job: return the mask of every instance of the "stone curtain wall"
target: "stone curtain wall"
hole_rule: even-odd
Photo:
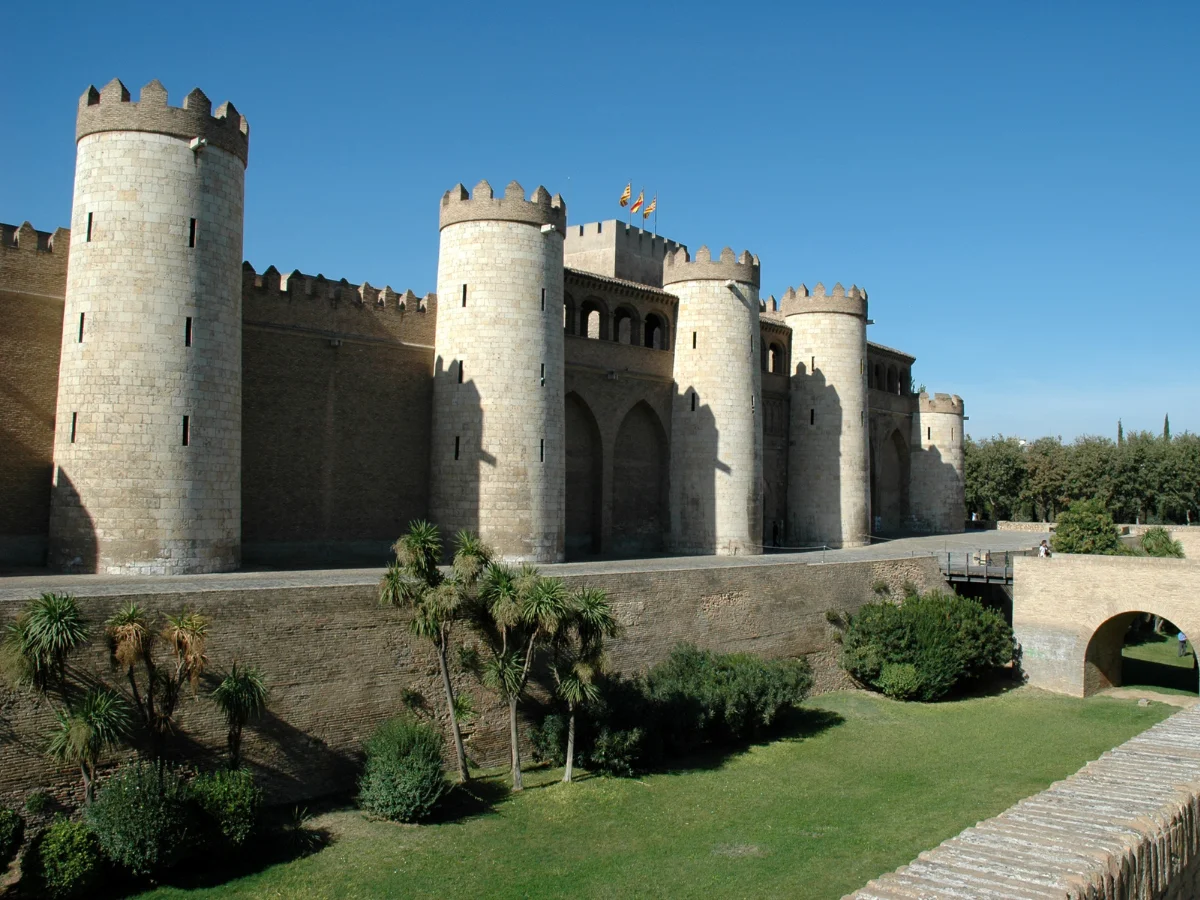
[[[0,570],[9,565],[40,565],[44,561],[49,515],[55,409],[68,251],[70,235],[64,228],[52,234],[36,231],[27,223],[19,227],[0,224],[0,361],[0,497]]]
[[[84,590],[113,591],[104,581],[80,582],[76,590],[97,637],[76,666],[124,686],[110,667],[100,629],[103,621],[131,598],[155,613],[174,613],[187,606],[211,619],[209,654],[215,676],[233,664],[262,666],[272,693],[266,718],[246,730],[245,753],[275,801],[295,800],[352,788],[362,741],[381,720],[402,710],[402,692],[415,689],[441,709],[436,659],[428,645],[411,637],[403,614],[376,606],[376,571],[352,575],[226,576],[172,580],[172,589],[155,580],[138,583],[147,594],[82,597]],[[631,674],[662,660],[680,640],[723,651],[749,651],[772,657],[811,656],[820,690],[844,687],[825,610],[853,610],[873,599],[872,586],[882,579],[898,590],[907,579],[925,590],[942,583],[935,560],[921,559],[818,565],[777,564],[679,568],[666,565],[652,572],[565,575],[568,589],[594,584],[608,592],[625,633],[610,646],[613,667]],[[31,789],[51,788],[62,798],[78,791],[77,772],[49,765],[41,752],[52,711],[29,695],[0,688],[0,802],[20,803]],[[197,762],[215,766],[224,753],[225,731],[206,688],[200,700],[183,699],[179,717],[184,746]],[[506,709],[470,679],[458,685],[475,695],[481,716],[468,730],[467,751],[479,764],[501,764],[506,756]],[[0,603],[0,623],[10,622],[22,604],[9,589]],[[246,579],[259,579],[270,588],[244,589]]]
[[[844,900],[947,900],[963,898],[1099,900],[1192,900],[1200,894],[1200,706],[1179,713],[1104,755],[1067,779],[947,841],[903,867],[868,884]]]
[[[1170,620],[1191,636],[1200,637],[1200,561],[1169,559],[1056,554],[1050,558],[1018,557],[1014,559],[1013,626],[1022,651],[1022,665],[1032,686],[1081,697],[1120,683],[1121,649],[1125,632],[1138,612],[1154,613]]]

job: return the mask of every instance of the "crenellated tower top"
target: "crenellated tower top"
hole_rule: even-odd
[[[867,315],[867,292],[854,285],[847,291],[840,283],[835,284],[832,290],[827,293],[823,284],[818,282],[811,292],[803,283],[797,288],[789,287],[778,304],[779,311],[785,316],[798,315],[810,313],[838,313],[855,316],[865,319]]]
[[[663,271],[663,286],[688,281],[703,281],[710,280],[743,282],[758,288],[760,284],[760,262],[758,257],[744,250],[739,256],[729,247],[723,248],[718,259],[713,259],[707,246],[701,246],[693,259],[685,247],[679,247],[665,255]]]
[[[503,198],[496,198],[489,182],[483,179],[476,185],[471,193],[460,183],[445,193],[441,200],[439,228],[443,229],[449,225],[471,221],[507,221],[539,226],[553,225],[561,234],[566,232],[566,203],[560,195],[551,196],[545,187],[539,185],[527,201],[522,185],[513,180],[506,186]]]
[[[964,411],[964,405],[961,397],[944,393],[936,393],[931,397],[927,392],[922,392],[919,396],[919,408],[921,412],[962,415]]]
[[[222,103],[213,115],[211,100],[197,87],[187,95],[181,108],[167,105],[167,91],[156,78],[142,88],[137,102],[131,102],[129,91],[119,79],[114,79],[99,91],[91,85],[80,98],[77,118],[76,139],[100,132],[129,131],[163,134],[190,141],[198,137],[210,145],[234,154],[246,165],[248,158],[249,124],[230,102]]]

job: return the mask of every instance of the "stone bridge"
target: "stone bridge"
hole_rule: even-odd
[[[1189,559],[1056,555],[1048,559],[1019,557],[1014,560],[1014,630],[1022,651],[1022,664],[1030,685],[1082,698],[1121,682],[1122,648],[1127,629],[1139,613],[1151,613],[1168,619],[1192,638],[1200,638],[1200,546]]]

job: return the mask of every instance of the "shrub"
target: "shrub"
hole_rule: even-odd
[[[69,820],[59,814],[35,841],[26,861],[25,876],[32,887],[32,896],[54,898],[70,898],[88,896],[100,880],[103,867],[101,852],[95,837],[84,822]]]
[[[29,794],[25,801],[25,810],[31,815],[37,816],[49,808],[52,799],[48,792],[40,789]]]
[[[886,602],[868,604],[852,617],[843,642],[842,667],[860,682],[899,699],[937,700],[964,682],[979,678],[1012,661],[1014,643],[1012,630],[998,612],[986,609],[977,601],[935,589],[924,596],[908,596],[900,606]]]
[[[86,819],[105,854],[137,875],[149,875],[163,871],[185,856],[197,831],[187,786],[174,770],[142,761],[123,765],[103,786],[95,802],[87,809]]]
[[[1141,537],[1141,548],[1148,555],[1153,557],[1180,558],[1184,557],[1183,545],[1178,541],[1172,538],[1170,533],[1160,525],[1147,530]]]
[[[531,729],[532,754],[535,761],[548,763],[553,766],[563,766],[565,763],[568,732],[568,717],[559,713],[550,713],[544,717],[542,721]]]
[[[262,798],[262,792],[256,785],[252,774],[246,769],[220,771],[198,776],[191,782],[191,793],[203,816],[205,829],[216,843],[226,843],[235,847],[241,846],[253,832]]]
[[[656,707],[656,719],[662,723],[664,743],[676,752],[685,752],[705,743],[729,744],[756,738],[774,723],[782,711],[803,700],[813,681],[805,660],[765,660],[749,654],[717,654],[683,643],[676,647],[666,661],[652,668],[646,678],[647,694]]]
[[[20,815],[14,810],[0,806],[0,874],[16,854],[23,836],[24,822]]]
[[[427,817],[436,806],[448,788],[443,772],[441,735],[431,725],[402,717],[385,721],[365,744],[366,763],[359,785],[359,804],[372,813],[394,821],[415,822]]]
[[[644,746],[645,732],[640,727],[627,730],[617,730],[601,729],[587,757],[589,765],[598,771],[617,777],[632,777],[636,773],[647,754]]]
[[[1055,532],[1051,539],[1051,547],[1055,552],[1085,554],[1119,555],[1123,553],[1123,548],[1113,519],[1103,504],[1097,499],[1075,501],[1059,516]]]

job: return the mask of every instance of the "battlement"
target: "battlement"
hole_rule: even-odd
[[[490,183],[482,179],[470,194],[460,182],[442,196],[438,228],[443,229],[449,225],[471,221],[507,221],[539,226],[552,225],[561,233],[566,233],[566,205],[561,195],[556,194],[552,197],[544,187],[539,185],[527,201],[522,185],[513,180],[506,186],[503,198],[496,198]]]
[[[567,266],[605,277],[635,282],[661,289],[664,260],[668,253],[687,248],[677,242],[635,226],[614,219],[598,222],[568,226],[564,246],[564,261]]]
[[[963,415],[964,411],[964,404],[960,396],[943,393],[935,393],[932,397],[926,392],[922,392],[919,396],[919,408],[921,412]]]
[[[713,259],[707,246],[701,246],[693,259],[685,247],[681,247],[665,255],[663,274],[663,286],[680,282],[705,280],[734,281],[750,284],[757,288],[760,284],[760,262],[758,257],[746,251],[736,256],[731,248],[725,247],[717,259]]]
[[[429,293],[419,298],[411,289],[399,294],[389,286],[378,288],[367,283],[353,284],[344,279],[332,281],[320,274],[313,276],[294,270],[285,277],[272,264],[259,275],[249,262],[243,262],[243,294],[253,290],[267,296],[278,296],[288,300],[310,299],[326,301],[331,304],[348,303],[361,307],[412,313],[424,313],[436,310],[436,294]]]
[[[802,283],[798,288],[789,287],[778,304],[779,310],[786,316],[814,313],[841,313],[866,318],[867,312],[867,292],[854,285],[847,291],[840,283],[835,284],[832,290],[827,293],[823,283],[818,282],[811,291]]]
[[[211,100],[197,87],[186,96],[182,107],[172,107],[167,104],[167,91],[157,79],[142,87],[138,102],[131,102],[130,93],[120,80],[114,79],[99,91],[91,85],[80,98],[77,118],[76,137],[77,141],[90,134],[118,131],[130,131],[163,134],[189,141],[198,137],[213,146],[234,154],[246,165],[248,158],[249,124],[230,102],[223,103],[213,114]]]
[[[62,227],[50,232],[36,231],[28,221],[18,226],[0,223],[0,288],[60,298],[65,296],[66,274],[70,248],[70,230]]]

